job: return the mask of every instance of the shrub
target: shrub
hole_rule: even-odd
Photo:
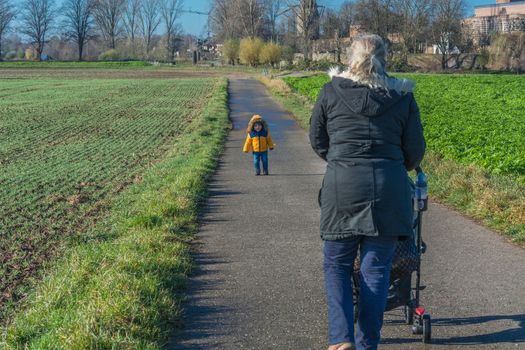
[[[36,59],[36,55],[35,51],[31,48],[27,48],[25,51],[25,56],[24,56],[26,60],[34,60]]]
[[[12,60],[16,58],[17,54],[17,52],[15,51],[11,51],[9,52],[5,55],[5,59],[10,60]]]
[[[113,49],[108,50],[100,54],[99,59],[99,60],[104,61],[116,61],[120,59],[120,55],[117,50]]]
[[[412,70],[411,67],[408,62],[408,57],[404,54],[397,54],[392,57],[392,59],[388,62],[388,66],[387,69],[396,72],[408,72]]]
[[[290,65],[293,64],[295,51],[292,47],[288,46],[285,46],[281,48],[281,56],[282,60],[286,61],[286,63]]]
[[[338,67],[345,70],[345,66],[342,64],[333,62],[333,61],[325,59],[322,60],[310,62],[309,69],[312,70],[323,71],[327,71],[331,68],[334,67]]]
[[[241,63],[250,65],[256,67],[259,63],[259,58],[261,50],[263,46],[263,41],[259,38],[245,38],[241,40],[240,45],[239,55]]]
[[[269,64],[273,67],[281,61],[282,53],[282,48],[279,44],[273,43],[266,43],[262,48],[260,54],[260,62],[263,64]]]
[[[224,42],[223,51],[224,58],[227,60],[228,64],[236,65],[235,64],[235,63],[239,57],[239,44],[238,40],[233,39],[229,39]]]
[[[486,70],[486,66],[489,64],[490,58],[490,54],[487,48],[482,48],[479,52],[478,58],[477,58],[479,66],[481,69],[482,70]]]
[[[500,34],[493,37],[489,48],[490,56],[490,62],[493,67],[497,69],[513,70],[520,71],[523,67],[523,60],[525,45],[525,33],[507,33],[503,34]]]

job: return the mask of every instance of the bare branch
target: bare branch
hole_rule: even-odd
[[[125,0],[96,0],[94,15],[96,21],[104,39],[108,42],[109,48],[114,49],[116,48],[116,44],[117,38],[122,34],[122,20],[125,4]]]
[[[37,60],[40,60],[44,48],[44,44],[48,41],[46,39],[49,32],[53,20],[54,0],[25,0],[22,4],[21,21],[23,26],[20,32],[28,36],[32,45],[34,46],[37,53]]]
[[[83,53],[83,49],[88,40],[91,39],[91,34],[93,27],[93,12],[95,5],[95,0],[66,0],[63,5],[62,12],[65,18],[64,23],[65,35],[67,37],[75,42],[78,48],[78,60],[82,62]]]
[[[180,16],[182,12],[183,0],[160,0],[160,7],[162,19],[164,23],[166,34],[167,56],[168,60],[174,63],[175,55],[175,40],[177,36],[177,30],[178,28],[176,22]]]
[[[9,0],[0,0],[0,61],[2,57],[2,42],[4,34],[7,32],[11,24],[15,17],[15,12],[13,6]]]
[[[451,49],[458,45],[461,40],[461,22],[465,9],[465,4],[464,0],[433,0],[434,15],[431,34],[433,40],[436,44],[441,55],[442,70],[447,68],[448,55]]]
[[[143,0],[141,8],[140,17],[140,29],[144,39],[145,45],[146,57],[148,56],[151,48],[151,43],[153,35],[157,29],[161,21],[159,9],[159,0]]]
[[[141,7],[141,0],[127,0],[125,8],[123,12],[123,22],[124,28],[128,36],[131,40],[133,44],[134,43],[136,35],[139,29],[139,22]]]
[[[286,2],[290,10],[288,14],[295,22],[297,31],[302,40],[302,51],[306,60],[311,60],[312,52],[311,48],[313,39],[317,39],[319,35],[320,16],[319,12],[319,8],[316,0],[298,0],[300,1],[287,0]]]

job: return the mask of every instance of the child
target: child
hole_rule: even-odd
[[[268,176],[268,148],[273,151],[274,145],[268,129],[267,124],[260,115],[254,115],[249,122],[247,129],[248,134],[244,145],[243,152],[248,153],[252,148],[254,160],[255,175],[260,175],[260,163],[262,160],[263,166],[263,174]]]

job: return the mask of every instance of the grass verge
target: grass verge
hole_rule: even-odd
[[[467,166],[451,160],[446,160],[437,152],[428,150],[422,165],[429,176],[429,189],[433,198],[444,204],[449,205],[463,213],[482,222],[487,226],[509,237],[513,242],[525,247],[525,188],[514,176],[493,174],[474,166]],[[267,77],[260,77],[259,80],[265,85],[276,100],[292,113],[302,127],[307,130],[313,105],[307,96],[302,95],[296,92],[281,79],[271,79]]]
[[[180,303],[186,278],[192,267],[188,243],[196,229],[199,204],[205,196],[207,180],[214,170],[228,127],[227,80],[220,80],[219,85],[201,115],[189,125],[185,134],[180,137],[163,160],[148,170],[142,181],[126,190],[113,207],[111,216],[99,225],[97,239],[76,246],[47,273],[42,283],[25,301],[21,310],[4,329],[0,343],[6,349],[161,349],[180,316]]]

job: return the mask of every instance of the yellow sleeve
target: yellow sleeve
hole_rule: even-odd
[[[274,147],[273,141],[269,133],[268,132],[267,138],[267,142],[270,149],[273,149]]]
[[[252,145],[252,139],[248,133],[243,149],[243,152],[247,153],[249,152]]]

